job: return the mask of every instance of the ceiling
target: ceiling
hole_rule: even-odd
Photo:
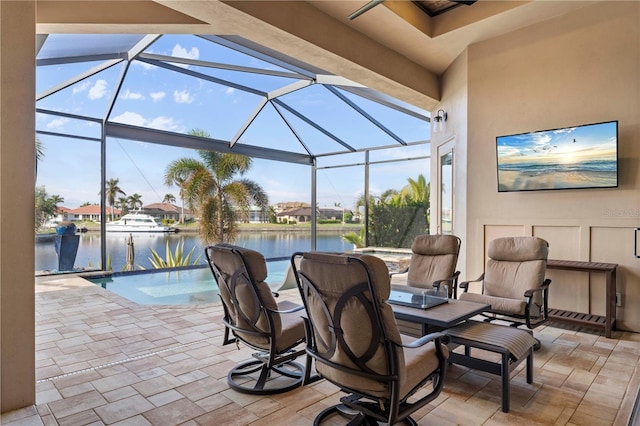
[[[240,153],[253,157],[312,165],[314,159],[375,150],[406,148],[404,156],[425,150],[429,133],[429,113],[369,89],[351,81],[270,51],[236,36],[168,34],[50,34],[40,37],[36,58],[36,109],[38,116],[36,131],[42,137],[72,138],[97,142],[103,136],[168,145]]]
[[[543,0],[521,1],[506,1],[480,0],[470,5],[461,5],[432,17],[412,1],[401,1],[387,0],[351,21],[347,18],[351,13],[368,2],[364,1],[320,1],[310,1],[313,6],[382,44],[398,52],[436,74],[441,75],[447,68],[469,45],[519,29],[566,13],[594,2],[590,1]],[[418,3],[431,4],[434,11],[446,7],[448,2],[426,0]]]
[[[431,17],[434,17],[446,12],[450,11],[457,7],[466,5],[470,5],[476,2],[478,0],[413,0],[414,5],[415,4]]]
[[[38,0],[37,33],[174,33],[236,35],[384,93],[427,110],[435,110],[440,100],[440,79],[443,73],[468,46],[572,11],[597,1],[535,0],[527,1],[479,0],[471,5],[458,6],[432,18],[412,1],[386,0],[352,21],[349,16],[369,1],[337,1],[315,0],[306,1],[164,0],[119,2],[116,9],[111,1],[95,0],[83,2],[63,0]]]

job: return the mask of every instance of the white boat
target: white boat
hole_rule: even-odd
[[[138,213],[131,213],[123,216],[118,220],[106,224],[106,232],[173,232],[175,229],[157,222],[155,217],[146,214]]]

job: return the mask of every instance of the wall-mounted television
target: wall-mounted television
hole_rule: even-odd
[[[618,130],[617,121],[606,122],[496,137],[498,192],[594,188],[613,188],[618,186],[618,159],[617,148]]]

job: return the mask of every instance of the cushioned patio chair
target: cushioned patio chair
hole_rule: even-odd
[[[366,254],[354,255],[310,252],[294,254],[292,263],[301,255],[300,265],[296,272],[299,287],[307,312],[305,323],[307,331],[307,353],[314,359],[317,374],[339,387],[349,395],[341,397],[341,404],[323,410],[314,421],[316,425],[335,414],[352,417],[350,424],[376,424],[380,422],[394,424],[401,421],[416,425],[410,415],[437,397],[443,386],[448,350],[442,343],[440,333],[429,334],[415,341],[399,333],[391,306],[386,302],[390,293],[390,281],[387,267],[381,259]],[[430,383],[433,388],[415,395],[421,388]],[[312,361],[307,360],[308,375]]]
[[[446,285],[448,289],[448,297],[457,298],[458,277],[460,273],[456,268],[461,242],[459,237],[451,235],[418,235],[414,240],[411,247],[412,255],[408,269],[400,273],[391,273],[391,284],[404,284],[414,287],[439,290],[441,286]]]
[[[305,368],[293,360],[306,352],[303,346],[305,331],[303,319],[304,307],[287,301],[277,303],[271,290],[265,282],[267,275],[266,261],[262,255],[255,251],[228,244],[219,244],[205,248],[206,258],[217,283],[224,308],[223,322],[225,326],[223,345],[242,342],[252,348],[257,350],[252,359],[239,364],[228,373],[228,383],[232,388],[245,393],[262,394],[273,394],[288,391],[302,384]]]
[[[508,322],[513,326],[526,325],[530,330],[548,321],[548,290],[551,280],[545,278],[548,249],[548,242],[538,237],[505,237],[492,240],[488,247],[488,259],[485,272],[476,280],[459,283],[463,292],[460,296],[461,300],[476,302],[491,305],[491,310],[484,314],[488,321],[503,320]],[[482,282],[481,293],[473,293],[468,291],[471,282]]]

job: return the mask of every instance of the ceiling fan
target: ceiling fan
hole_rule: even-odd
[[[415,4],[431,17],[436,16],[455,7],[462,5],[470,5],[476,2],[478,0],[423,0],[419,1],[411,1]],[[386,0],[371,0],[350,15],[348,19],[352,20],[376,6],[384,2]]]

